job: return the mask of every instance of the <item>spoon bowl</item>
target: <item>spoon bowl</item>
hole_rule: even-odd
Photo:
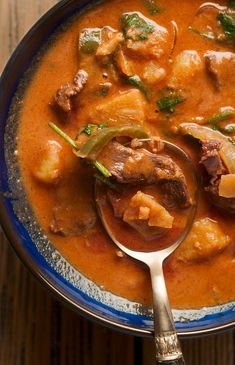
[[[194,220],[197,206],[198,184],[197,173],[191,160],[185,152],[179,147],[167,141],[163,141],[165,147],[183,163],[189,174],[193,182],[194,190],[191,194],[192,204],[187,213],[187,220],[185,226],[180,235],[170,246],[159,250],[148,252],[144,252],[130,249],[117,239],[111,225],[105,212],[104,206],[99,199],[99,187],[97,182],[95,185],[95,198],[97,210],[102,223],[111,240],[118,246],[118,248],[133,258],[145,263],[149,267],[150,271],[153,294],[154,331],[154,335],[156,347],[156,359],[157,363],[162,364],[180,365],[185,364],[175,327],[164,278],[163,269],[163,262],[170,254],[174,252],[179,245],[185,238],[190,230]]]

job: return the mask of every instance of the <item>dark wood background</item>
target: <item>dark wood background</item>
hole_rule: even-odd
[[[121,365],[150,365],[155,363],[153,342],[148,339],[139,338],[113,331],[83,318],[69,309],[53,297],[27,270],[19,260],[2,233],[0,231],[0,365]],[[0,0],[0,73],[8,58],[22,36],[39,17],[43,13],[57,1],[54,0]],[[234,332],[227,333],[198,339],[183,340],[182,345],[186,360],[188,365],[235,365],[235,341]]]

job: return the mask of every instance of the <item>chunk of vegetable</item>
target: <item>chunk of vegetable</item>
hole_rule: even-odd
[[[122,74],[126,76],[130,76],[133,75],[132,65],[131,65],[130,61],[129,61],[124,53],[124,52],[120,47],[119,49],[115,54],[115,59],[116,65],[118,69]]]
[[[95,53],[101,41],[101,29],[99,28],[86,28],[82,30],[82,31],[79,38],[79,48],[82,53],[86,54],[90,54]]]
[[[124,33],[125,37],[133,40],[136,41],[146,40],[150,34],[154,32],[154,26],[151,22],[151,21],[144,17],[141,13],[137,12],[132,12],[134,13],[126,13],[122,14],[121,19],[122,28]]]
[[[194,222],[193,226],[190,232],[187,237],[182,243],[176,251],[175,256],[177,259],[186,263],[194,261],[200,261],[209,259],[215,255],[221,252],[231,241],[230,237],[223,232],[218,223],[208,218],[204,218]]]
[[[153,85],[157,83],[162,81],[166,76],[166,70],[158,64],[153,61],[150,61],[145,67],[143,73],[143,78],[148,84]]]
[[[135,220],[146,220],[149,227],[157,227],[169,229],[173,226],[174,217],[170,215],[168,211],[161,205],[151,196],[140,191],[138,191],[131,199],[128,208],[124,211],[123,219],[126,223]]]
[[[228,170],[231,174],[235,173],[235,146],[230,142],[229,138],[228,138],[219,132],[206,127],[200,126],[196,124],[192,123],[184,123],[180,125],[180,132],[184,135],[188,134],[199,140],[206,141],[213,139],[218,140],[222,142],[222,146],[220,150],[219,149],[219,153],[225,165],[228,169]]]
[[[221,178],[219,185],[219,196],[221,196],[225,198],[235,198],[235,174],[225,174],[227,175],[222,175]]]
[[[116,48],[124,39],[123,34],[109,27],[104,27],[101,32],[101,40],[99,45],[96,51],[96,55],[97,57],[108,56],[114,53],[114,52]]]
[[[146,111],[147,105],[146,100],[142,93],[137,89],[132,89],[115,94],[117,95],[108,96],[102,101],[94,108],[91,108],[90,116],[91,120],[95,120],[98,122],[108,121],[110,125],[121,124],[128,124],[132,123],[137,124],[143,124],[146,118]]]
[[[49,184],[54,183],[58,178],[60,174],[61,166],[61,145],[55,141],[49,140],[47,144],[40,157],[40,161],[37,161],[36,165],[37,165],[33,173],[36,178],[37,179],[41,182]]]
[[[201,59],[197,51],[191,50],[184,50],[177,55],[173,65],[171,76],[168,82],[168,85],[173,88],[178,88],[182,87],[186,88],[187,84],[192,84],[193,80],[203,68],[203,64]]]
[[[97,131],[97,134],[93,136],[83,145],[79,151],[75,151],[75,153],[78,157],[85,158],[89,158],[94,160],[105,145],[115,137],[123,136],[127,136],[133,138],[149,138],[149,136],[145,130],[137,126],[133,125],[125,125],[127,126],[111,127],[107,128]]]

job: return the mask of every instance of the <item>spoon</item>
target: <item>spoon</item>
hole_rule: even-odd
[[[167,141],[163,141],[165,146],[182,161],[187,168],[194,186],[194,190],[191,196],[193,203],[189,209],[188,214],[187,221],[183,230],[179,238],[168,247],[157,251],[148,252],[136,251],[128,248],[116,238],[109,223],[104,211],[103,206],[99,200],[98,195],[98,184],[95,185],[95,197],[97,210],[104,227],[106,231],[112,240],[119,248],[121,250],[131,257],[144,263],[149,267],[150,271],[153,294],[154,334],[156,349],[156,358],[157,364],[174,365],[181,365],[185,364],[177,334],[172,313],[169,302],[163,271],[163,262],[179,245],[184,240],[192,225],[196,213],[198,188],[197,175],[191,160],[183,150],[177,146]]]

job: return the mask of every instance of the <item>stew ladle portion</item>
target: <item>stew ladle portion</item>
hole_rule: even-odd
[[[153,294],[154,332],[154,335],[156,347],[156,359],[158,364],[181,365],[185,364],[177,334],[166,288],[163,271],[163,262],[179,245],[184,239],[188,233],[192,225],[195,215],[197,203],[197,195],[198,191],[197,174],[191,160],[183,150],[177,146],[166,141],[164,141],[165,145],[173,154],[184,163],[185,168],[187,168],[194,187],[191,206],[187,211],[187,218],[185,226],[180,236],[176,241],[166,248],[157,251],[145,252],[135,251],[126,247],[124,242],[119,242],[115,234],[109,221],[109,218],[104,209],[98,193],[99,189],[98,182],[95,186],[95,197],[97,210],[104,227],[111,239],[119,248],[121,250],[131,257],[144,263],[149,267],[150,271]]]

